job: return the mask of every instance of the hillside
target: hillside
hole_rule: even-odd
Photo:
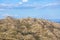
[[[29,18],[31,17],[27,18],[23,18],[19,19],[14,18],[7,16],[9,17],[3,18],[5,19],[0,19],[0,40],[60,40],[60,24],[59,23],[51,22],[47,20],[34,18]]]

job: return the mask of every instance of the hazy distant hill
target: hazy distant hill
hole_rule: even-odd
[[[49,21],[60,23],[60,19],[48,19],[46,20],[51,20]]]
[[[10,17],[7,17],[3,19],[0,19],[0,40],[60,40],[60,24],[59,23],[55,23],[54,21],[54,23],[47,20],[34,18],[29,18],[31,17],[27,18],[18,19]]]

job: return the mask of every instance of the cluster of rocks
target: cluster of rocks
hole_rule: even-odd
[[[31,17],[27,18],[17,19],[11,17],[7,17],[4,19],[0,19],[0,40],[60,40],[60,24],[58,23],[51,22],[43,19],[29,18]]]

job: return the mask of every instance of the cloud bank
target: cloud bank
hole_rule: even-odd
[[[60,6],[60,3],[53,3],[43,4],[45,5],[41,4],[24,4],[21,2],[20,2],[16,4],[10,4],[0,3],[0,9],[27,9],[38,8],[38,9],[46,7],[59,6]],[[23,2],[27,2],[27,0],[22,0]]]
[[[28,0],[22,0],[22,2],[28,2]]]

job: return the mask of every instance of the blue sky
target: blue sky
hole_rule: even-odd
[[[0,18],[2,18],[8,16],[19,17],[19,18],[32,17],[40,18],[49,19],[60,19],[60,0],[0,0]]]

